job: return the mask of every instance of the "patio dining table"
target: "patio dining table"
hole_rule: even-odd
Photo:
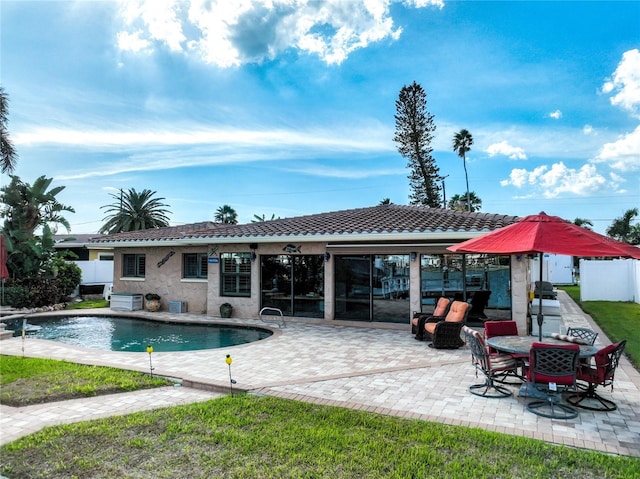
[[[487,345],[499,351],[507,353],[523,355],[528,355],[534,342],[540,342],[537,336],[495,336],[486,341]],[[592,345],[588,345],[578,344],[580,348],[579,358],[584,359],[589,358],[595,355],[599,348]],[[559,345],[576,344],[549,337],[543,337],[541,342],[547,344],[555,344]]]

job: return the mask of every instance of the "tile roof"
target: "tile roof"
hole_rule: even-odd
[[[222,240],[253,240],[282,238],[288,240],[305,238],[309,240],[315,237],[338,237],[355,239],[359,236],[367,235],[386,234],[397,235],[399,240],[405,234],[463,233],[476,232],[487,232],[516,222],[519,217],[498,214],[457,212],[452,210],[410,205],[400,205],[390,204],[371,207],[345,210],[272,220],[261,222],[235,225],[222,223],[204,222],[178,226],[120,233],[94,238],[90,242],[107,243],[126,243],[201,239]]]

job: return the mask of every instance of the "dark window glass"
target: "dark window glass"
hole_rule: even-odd
[[[206,253],[188,253],[183,255],[183,278],[193,278],[206,279],[208,272],[208,258]]]
[[[123,254],[123,277],[145,277],[145,254]]]

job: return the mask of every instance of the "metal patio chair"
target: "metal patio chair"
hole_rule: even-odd
[[[556,419],[571,419],[578,416],[578,411],[574,408],[561,403],[560,389],[564,390],[571,389],[575,390],[580,348],[578,344],[556,345],[534,342],[530,352],[529,366],[527,370],[527,388],[534,387],[545,394],[545,399],[533,401],[527,404],[527,410],[539,416]]]
[[[472,357],[472,363],[476,370],[476,377],[479,370],[484,376],[486,380],[482,383],[476,384],[469,386],[469,391],[476,396],[491,398],[502,398],[511,396],[512,392],[505,387],[496,383],[496,378],[506,372],[517,368],[516,360],[510,354],[494,353],[490,353],[481,334],[465,325],[463,330],[467,345],[471,351]]]
[[[610,385],[612,392],[615,372],[627,341],[625,340],[604,347],[594,355],[595,367],[585,364],[581,364],[577,374],[577,380],[588,383],[585,389],[577,391],[577,394],[567,398],[567,401],[574,406],[593,411],[612,411],[617,409],[617,405],[612,401],[603,397],[596,393],[597,386],[601,385],[605,387]]]

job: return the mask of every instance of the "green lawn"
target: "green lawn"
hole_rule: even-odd
[[[173,384],[164,379],[150,376],[142,373],[107,367],[81,365],[64,361],[0,355],[0,404],[18,407],[39,403],[136,390]]]
[[[557,446],[540,441],[488,432],[481,430],[384,416],[348,409],[324,406],[276,398],[241,394],[205,402],[112,418],[49,428],[0,448],[1,460],[0,473],[8,477],[87,478],[322,478],[457,478],[550,478],[638,478],[640,460]]]
[[[627,340],[624,352],[637,369],[640,369],[640,304],[629,302],[593,301],[580,302],[580,286],[562,286],[558,288],[566,291],[572,298],[586,313],[590,315],[612,342],[616,342],[622,340]]]

